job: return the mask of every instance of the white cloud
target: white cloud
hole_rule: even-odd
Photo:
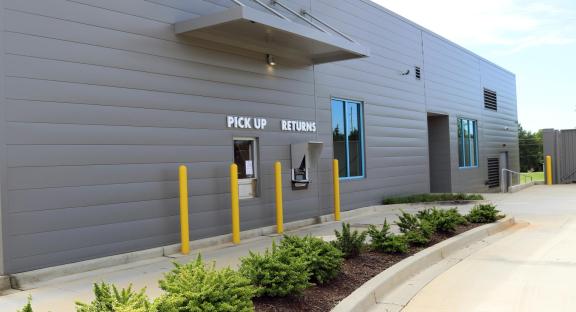
[[[529,47],[547,45],[564,45],[576,42],[576,8],[570,8],[557,4],[543,3],[533,0],[485,0],[481,1],[447,0],[426,1],[420,0],[373,0],[373,1],[442,35],[465,46],[484,45],[497,45],[503,47],[509,54]]]

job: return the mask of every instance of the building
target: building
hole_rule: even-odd
[[[557,184],[561,184],[576,183],[576,129],[567,129],[563,130],[549,129],[542,129],[543,143],[543,148],[544,156],[550,156],[551,166],[551,179],[550,183]],[[546,165],[544,165],[544,170],[546,171]]]
[[[0,164],[3,275],[177,243],[179,239],[178,196],[178,164],[187,164],[190,176],[190,223],[192,240],[230,233],[229,166],[233,161],[239,164],[241,200],[241,228],[245,230],[274,224],[273,162],[280,160],[284,169],[285,222],[329,214],[332,208],[332,158],[339,158],[343,210],[378,204],[385,196],[429,192],[497,192],[500,167],[518,168],[517,121],[515,75],[368,0],[286,0],[262,6],[253,0],[0,0],[1,101]]]

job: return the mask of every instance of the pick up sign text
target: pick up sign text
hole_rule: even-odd
[[[268,124],[267,118],[256,117],[236,116],[227,116],[227,128],[251,129],[264,130]],[[280,127],[282,131],[291,132],[309,132],[313,133],[316,132],[316,122],[312,121],[290,120],[280,120]]]

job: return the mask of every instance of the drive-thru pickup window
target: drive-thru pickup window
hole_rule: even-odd
[[[344,100],[340,99],[332,99],[332,122],[334,158],[339,160],[339,173],[341,178],[348,178],[363,177],[365,172],[364,165],[364,142],[362,110],[362,103],[357,101]]]
[[[240,199],[243,199],[256,197],[257,183],[257,140],[254,138],[234,138],[234,161],[238,168],[238,175],[239,195]]]

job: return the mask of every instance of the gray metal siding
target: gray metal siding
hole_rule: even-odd
[[[342,181],[341,186],[342,206],[346,210],[373,204],[379,203],[385,195],[404,193],[426,192],[428,185],[427,181],[426,158],[427,133],[423,83],[415,80],[412,76],[399,76],[399,72],[422,64],[422,46],[420,42],[420,30],[405,24],[399,23],[396,17],[374,10],[370,5],[360,1],[354,2],[340,0],[338,1],[313,1],[313,11],[322,18],[371,49],[371,57],[361,60],[316,66],[316,90],[318,109],[330,116],[330,97],[336,97],[364,101],[366,179]],[[323,154],[322,162],[330,163],[332,156],[332,148],[328,145]]]
[[[551,156],[552,164],[552,179],[554,184],[563,183],[572,183],[576,182],[576,130],[572,129],[561,130],[547,129],[543,129],[543,140],[544,156]]]
[[[2,214],[6,272],[11,273],[159,246],[178,242],[177,165],[183,163],[190,166],[191,239],[230,233],[228,166],[232,160],[232,140],[234,136],[254,136],[259,138],[260,177],[259,198],[241,202],[242,230],[274,224],[273,162],[280,159],[283,165],[286,222],[328,213],[332,208],[331,179],[331,96],[359,100],[364,102],[366,178],[341,182],[343,210],[379,203],[385,195],[429,192],[427,110],[449,114],[452,140],[452,178],[456,191],[485,191],[485,158],[507,144],[512,162],[517,161],[515,84],[514,76],[365,0],[308,0],[290,1],[295,8],[306,8],[371,49],[371,58],[307,67],[282,59],[271,72],[260,54],[209,42],[176,37],[171,26],[174,22],[222,10],[232,2],[220,0],[121,0],[3,0],[3,66],[2,123],[1,160]],[[309,190],[292,192],[289,183],[289,144],[316,139],[326,143]],[[480,133],[481,169],[463,172],[457,168],[456,118],[461,115],[479,120]],[[268,117],[269,128],[264,131],[229,130],[225,126],[226,114]],[[279,126],[280,119],[317,120],[317,134],[281,133]],[[483,86],[499,92],[499,112],[483,111],[482,90]],[[413,74],[401,77],[400,72],[422,66],[423,80],[416,81]],[[501,130],[509,124],[511,132]]]
[[[562,171],[558,179],[563,183],[573,183],[576,179],[576,130],[562,130],[561,133],[560,151],[561,151],[560,167]]]
[[[5,233],[4,222],[4,210],[7,205],[6,186],[7,178],[5,154],[6,153],[5,144],[5,96],[5,87],[4,66],[5,60],[3,52],[5,49],[4,36],[5,38],[4,23],[0,22],[0,276],[6,272],[4,260],[6,255],[4,251],[5,246],[4,243],[6,237]],[[3,21],[5,17],[4,6],[4,0],[0,0],[0,21]]]
[[[426,84],[426,102],[428,111],[450,115],[452,164],[452,183],[454,192],[467,192],[492,191],[485,184],[487,177],[487,157],[499,157],[500,152],[509,151],[510,169],[519,171],[519,156],[517,140],[517,120],[515,79],[514,75],[470,54],[451,43],[434,35],[423,32],[424,54],[424,77]],[[458,161],[457,118],[473,119],[478,121],[479,140],[479,166],[475,168],[459,168]],[[483,101],[483,87],[490,88],[498,93],[498,111],[495,112],[484,108]]]

